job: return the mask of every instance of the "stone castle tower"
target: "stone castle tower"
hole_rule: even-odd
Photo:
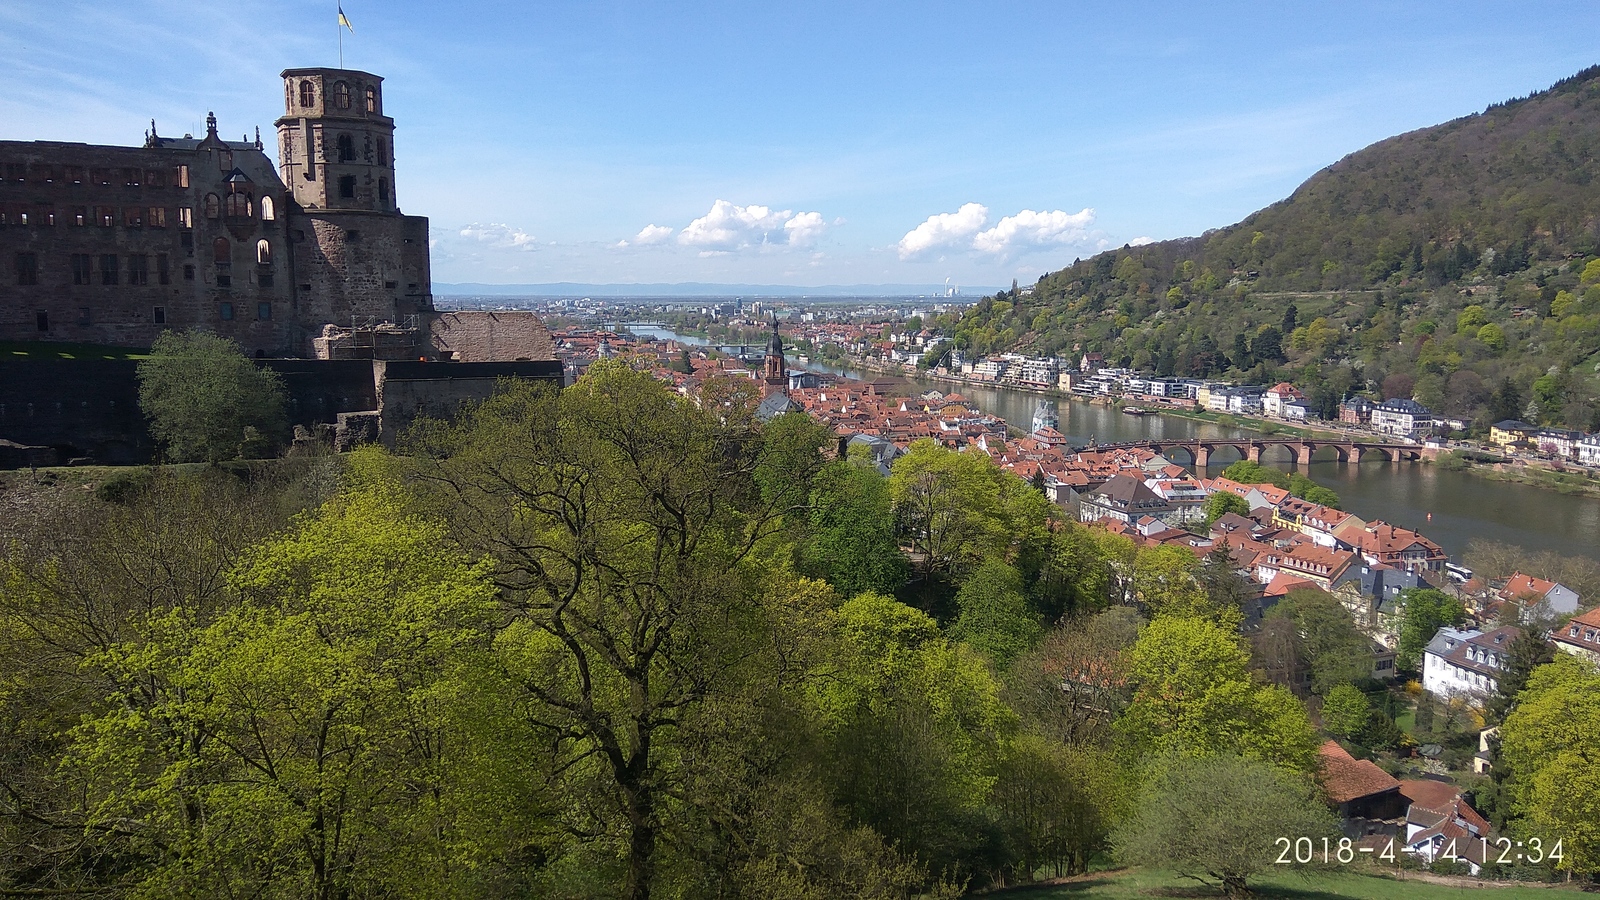
[[[394,120],[383,113],[383,78],[365,72],[331,68],[300,68],[283,71],[285,112],[277,122],[280,173],[296,208],[295,227],[289,236],[302,316],[344,326],[389,322],[416,327],[418,318],[432,310],[427,218],[400,214],[394,179]]]

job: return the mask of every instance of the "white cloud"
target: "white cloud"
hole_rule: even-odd
[[[1154,238],[1147,236],[1141,236],[1135,238],[1128,242],[1129,246],[1135,247],[1144,246],[1149,244],[1156,243]]]
[[[960,207],[956,212],[933,215],[904,236],[898,244],[899,254],[902,259],[909,259],[933,249],[963,244],[979,232],[988,221],[988,208],[975,202],[969,202]]]
[[[1000,255],[1026,252],[1037,249],[1081,242],[1092,238],[1089,228],[1095,220],[1094,209],[1086,208],[1077,213],[1070,214],[1061,210],[1042,212],[1024,209],[1015,215],[1002,218],[994,227],[976,234],[973,238],[972,247],[980,251]]]
[[[530,251],[538,249],[537,239],[533,235],[505,224],[486,224],[472,223],[461,228],[459,233],[461,237],[476,241],[497,248],[520,249]]]
[[[732,251],[754,246],[792,245],[805,246],[814,241],[826,227],[819,212],[795,213],[791,210],[776,210],[760,205],[739,206],[718,198],[706,215],[692,221],[678,233],[678,242],[686,246],[705,248],[710,251]]]
[[[784,229],[787,236],[787,243],[793,246],[801,247],[810,246],[821,234],[827,226],[819,212],[805,212],[795,215],[784,224]]]
[[[664,242],[674,233],[674,228],[649,224],[639,231],[631,243],[640,246],[654,245]],[[625,240],[620,242],[618,246],[628,246],[630,242]]]

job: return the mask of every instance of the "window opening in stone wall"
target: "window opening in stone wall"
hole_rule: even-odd
[[[90,177],[91,183],[95,183],[103,186],[109,186],[111,183],[111,170],[103,168],[94,168],[90,170]]]
[[[386,178],[380,178],[378,184],[378,189],[380,205],[386,208],[390,204],[389,184]]]
[[[158,254],[156,258],[157,260],[157,268],[158,282],[161,286],[170,284],[169,258],[167,254]]]
[[[301,107],[312,107],[315,103],[316,89],[314,83],[309,80],[302,80],[299,85],[299,102]]]
[[[55,211],[51,208],[41,207],[39,211],[39,224],[48,227],[52,227],[56,225],[56,216]]]
[[[152,207],[147,210],[147,223],[150,227],[159,228],[164,228],[167,226],[166,215],[166,209],[163,207]]]
[[[338,109],[345,110],[351,109],[351,94],[350,89],[347,83],[341,81],[335,83],[334,92],[335,104]]]
[[[192,207],[178,207],[178,223],[181,228],[188,229],[193,228],[192,211]]]
[[[231,302],[224,301],[219,304],[219,315],[222,320],[229,321],[233,320],[234,316],[234,308]]]
[[[204,201],[205,209],[205,214],[208,219],[217,219],[220,213],[220,200],[216,194],[207,194]]]
[[[25,181],[26,169],[26,164],[5,164],[5,179],[9,181],[14,181],[21,182]]]
[[[240,193],[231,193],[227,196],[226,205],[226,217],[231,218],[250,218],[253,213],[253,204],[248,194]]]
[[[123,168],[123,175],[126,186],[140,186],[142,178],[142,170],[135,168]]]
[[[180,235],[180,245],[185,251],[185,255],[190,257],[194,256],[194,235],[192,231],[183,231]]]
[[[96,220],[101,227],[112,227],[115,223],[115,208],[108,206],[100,206],[96,208]]]
[[[86,225],[87,217],[87,207],[72,207],[72,220],[74,225],[78,226],[82,226]]]
[[[15,255],[16,284],[23,286],[37,285],[38,281],[37,260],[36,254],[31,252],[20,252]]]
[[[217,158],[219,165],[219,171],[226,173],[233,169],[233,155],[231,150],[222,150],[218,152]]]
[[[152,316],[154,324],[165,324],[166,320],[166,315],[164,307],[160,306],[153,307]]]
[[[149,276],[149,256],[138,254],[128,256],[128,285],[147,285]]]
[[[67,166],[64,170],[64,180],[69,181],[74,184],[81,184],[84,177],[84,171],[83,167],[75,166]]]
[[[100,259],[101,285],[118,285],[118,256],[114,254],[101,254]]]
[[[352,136],[348,134],[339,134],[336,139],[336,148],[337,158],[339,162],[349,162],[355,159],[354,145]]]
[[[264,321],[272,319],[272,306],[270,302],[258,302],[258,319]]]
[[[71,254],[70,261],[73,282],[74,285],[88,285],[92,283],[92,274],[91,259],[88,254]]]
[[[272,255],[271,246],[268,240],[264,239],[257,242],[257,260],[259,265],[272,265]]]
[[[191,264],[185,264],[183,268],[184,278],[187,281],[193,281],[195,278],[195,266]]]
[[[377,146],[378,164],[385,166],[389,165],[388,143],[385,139],[379,138],[377,142]]]
[[[368,86],[365,92],[365,102],[366,112],[371,113],[378,113],[378,96],[376,88]]]
[[[219,274],[217,276],[217,286],[220,288],[231,288],[231,275],[227,274],[223,274],[223,270],[219,270]]]
[[[185,164],[176,165],[175,178],[175,186],[182,188],[189,188],[189,167]]]
[[[49,319],[47,311],[36,311],[36,329],[41,332],[49,331]]]
[[[140,207],[124,207],[124,225],[127,227],[141,227],[143,223],[143,209]]]
[[[145,184],[150,187],[161,188],[166,186],[165,176],[165,172],[161,170],[147,170],[145,173]]]
[[[275,208],[273,200],[270,196],[264,196],[261,200],[261,216],[262,220],[267,221],[275,220]]]
[[[218,265],[227,265],[231,264],[231,247],[229,242],[226,238],[218,237],[213,241],[214,262]]]
[[[29,214],[25,209],[16,213],[16,224],[24,226],[28,225],[30,218]]]
[[[356,180],[354,176],[342,176],[339,180],[339,194],[340,198],[351,199],[355,198],[355,184]]]

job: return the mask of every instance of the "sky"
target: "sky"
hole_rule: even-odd
[[[1287,196],[1313,172],[1373,142],[1540,89],[1599,60],[1600,3],[1276,3],[888,2],[525,2],[341,0],[355,32],[343,34],[344,65],[385,77],[385,111],[396,120],[396,195],[405,213],[430,216],[436,283],[712,283],[998,285],[1025,283],[1108,247],[1203,233]],[[153,118],[161,134],[199,132],[213,109],[225,138],[262,131],[270,152],[282,100],[281,69],[339,63],[335,0],[97,0],[0,0],[0,139],[138,144]]]

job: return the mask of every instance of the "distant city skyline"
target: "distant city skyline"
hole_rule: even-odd
[[[1598,61],[1580,38],[1600,25],[1600,8],[1572,3],[1521,3],[1513,13],[1490,3],[1350,4],[1304,10],[1224,5],[1137,4],[1108,8],[1059,4],[824,3],[793,7],[722,3],[667,8],[649,4],[437,4],[343,0],[355,32],[344,36],[344,65],[386,77],[386,111],[396,119],[397,198],[405,212],[432,218],[434,278],[441,283],[746,283],[767,285],[1022,284],[1105,248],[1202,233],[1285,197],[1315,170],[1384,137],[1448,120],[1538,89]],[[0,0],[0,47],[13,73],[0,100],[0,139],[137,144],[153,117],[161,134],[199,133],[214,109],[225,137],[261,133],[272,150],[281,68],[337,63],[336,3],[327,0],[196,5],[157,0],[105,4]]]

